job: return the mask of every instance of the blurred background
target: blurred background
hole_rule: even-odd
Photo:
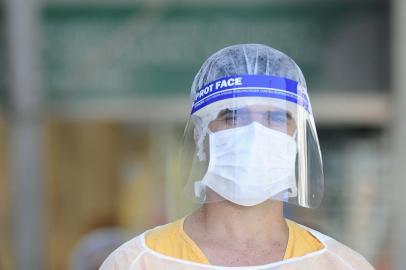
[[[406,248],[406,197],[402,192],[406,190],[405,123],[402,116],[406,115],[406,73],[406,0],[278,0],[271,1],[179,0],[0,0],[0,269],[96,269],[108,254],[121,243],[151,227],[177,219],[197,207],[183,196],[177,166],[182,133],[190,110],[189,96],[191,83],[201,64],[212,53],[225,46],[241,43],[263,43],[287,53],[298,63],[306,77],[315,115],[324,162],[326,190],[322,207],[312,210],[286,206],[287,216],[333,237],[361,253],[379,270],[406,269],[406,257],[401,255]]]

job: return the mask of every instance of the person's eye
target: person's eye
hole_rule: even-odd
[[[287,112],[279,111],[273,111],[275,112],[270,112],[270,115],[271,121],[279,123],[283,123],[287,122],[288,118],[288,116]]]
[[[222,115],[222,119],[226,120],[230,120],[235,118],[235,112],[230,110],[226,110],[228,111],[226,112]]]
[[[237,118],[235,114],[230,114],[226,116],[224,120],[228,123],[226,124],[235,125],[237,121]]]
[[[233,112],[231,110],[227,109],[222,111],[218,114],[217,119],[217,120],[224,121],[230,118],[231,115],[233,115]]]
[[[224,120],[229,121],[234,121],[235,120],[235,116],[232,114],[228,115],[227,114],[224,118]]]

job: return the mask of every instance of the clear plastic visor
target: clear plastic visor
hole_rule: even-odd
[[[274,200],[287,202],[306,207],[317,207],[320,203],[323,195],[324,181],[320,149],[313,118],[308,108],[290,100],[284,100],[280,98],[258,97],[236,97],[219,101],[208,106],[202,111],[192,114],[185,129],[181,162],[181,171],[185,186],[185,193],[197,202],[204,203],[217,202],[225,200],[243,206],[253,206]]]

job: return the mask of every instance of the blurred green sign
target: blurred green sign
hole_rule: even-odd
[[[213,52],[225,46],[240,43],[261,43],[270,45],[289,54],[303,69],[311,89],[382,89],[387,86],[386,75],[387,56],[388,8],[384,1],[380,2],[363,1],[351,3],[332,2],[315,4],[272,4],[268,2],[263,4],[226,6],[213,4],[195,5],[176,4],[152,8],[137,6],[116,6],[50,5],[44,11],[44,39],[45,79],[47,96],[53,100],[84,98],[129,98],[141,96],[161,96],[188,95],[193,78],[203,61]]]

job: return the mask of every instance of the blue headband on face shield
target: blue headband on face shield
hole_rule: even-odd
[[[231,98],[246,97],[259,97],[280,99],[297,104],[303,107],[306,111],[310,112],[309,107],[309,101],[306,90],[303,88],[299,87],[298,82],[286,78],[266,75],[238,75],[236,76],[224,77],[205,85],[196,92],[191,114],[193,114],[208,105],[218,101]]]

